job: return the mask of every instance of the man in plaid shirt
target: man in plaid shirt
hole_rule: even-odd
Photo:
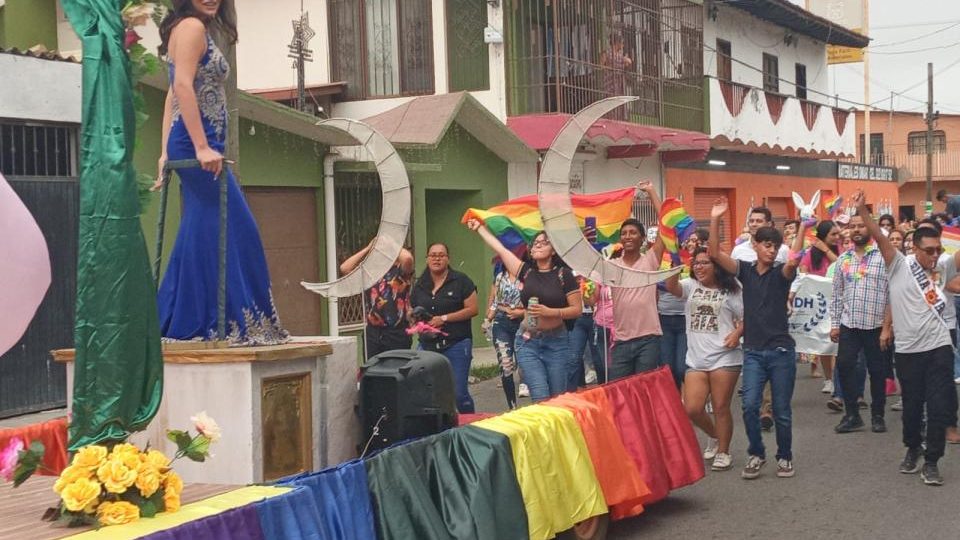
[[[836,262],[836,269],[833,280],[833,294],[830,307],[831,323],[831,339],[838,343],[837,368],[845,403],[845,416],[835,428],[836,433],[847,433],[861,429],[864,425],[859,412],[855,370],[858,356],[863,350],[870,379],[872,419],[871,426],[873,433],[885,432],[884,410],[886,398],[885,381],[890,370],[887,357],[881,352],[892,345],[892,323],[888,308],[889,300],[886,268],[880,251],[872,244],[865,222],[861,216],[853,215],[847,228],[855,248],[842,254]]]

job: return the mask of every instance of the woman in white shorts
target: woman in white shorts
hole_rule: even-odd
[[[672,278],[666,282],[666,289],[686,302],[686,317],[688,348],[686,358],[687,370],[684,381],[683,396],[686,411],[691,421],[708,436],[708,442],[703,458],[713,460],[712,471],[723,471],[732,468],[730,447],[733,431],[733,421],[730,406],[743,361],[740,339],[742,332],[743,305],[740,284],[733,275],[713,264],[705,248],[698,248],[692,255],[692,277],[682,280]],[[713,418],[704,410],[709,395],[713,409]]]

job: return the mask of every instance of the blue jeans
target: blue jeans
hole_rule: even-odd
[[[565,326],[542,333],[533,332],[530,338],[524,337],[522,328],[516,335],[514,350],[519,366],[523,371],[524,380],[529,389],[531,400],[535,402],[544,400],[564,392],[567,384],[567,371],[570,356],[569,339]]]
[[[856,379],[857,391],[857,401],[864,396],[867,371],[865,358],[862,350],[858,356],[855,368],[854,375]],[[835,367],[833,376],[834,390],[832,397],[844,402],[844,396],[839,373],[840,370]]]
[[[585,385],[584,354],[589,344],[591,357],[595,365],[597,356],[595,349],[593,314],[588,312],[581,315],[575,322],[574,328],[569,334],[570,355],[567,376],[566,391],[575,392],[579,386]]]
[[[451,365],[454,377],[457,410],[461,413],[475,413],[474,401],[469,392],[468,381],[472,356],[472,339],[466,338],[457,342],[440,352],[448,359]],[[422,344],[419,348],[423,350]]]
[[[765,459],[766,455],[762,437],[759,417],[764,385],[769,381],[771,386],[772,405],[776,430],[777,450],[776,458],[792,460],[792,416],[791,403],[796,377],[796,354],[793,348],[778,347],[772,350],[745,350],[742,372],[743,408],[743,418],[745,429],[749,442],[748,453]]]
[[[687,350],[686,324],[684,315],[660,315],[660,321],[663,334],[660,347],[662,364],[670,367],[676,385],[680,389],[687,369],[685,361]]]
[[[509,409],[516,408],[517,404],[516,388],[513,373],[516,369],[517,364],[514,349],[515,337],[520,325],[520,319],[511,319],[504,313],[498,311],[494,318],[491,331],[501,373],[501,380]]]
[[[593,363],[597,376],[597,383],[602,384],[608,382],[608,364],[612,342],[611,339],[611,330],[595,323],[592,339],[590,340],[591,352]]]

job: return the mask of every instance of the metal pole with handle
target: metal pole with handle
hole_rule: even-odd
[[[228,168],[231,161],[225,160],[219,179],[219,231],[218,254],[218,283],[217,306],[217,340],[224,340],[226,336],[226,323],[225,319],[226,297],[226,268],[227,212],[228,188],[227,176]],[[188,168],[200,168],[200,162],[194,159],[168,161],[164,164],[158,224],[155,258],[153,267],[155,286],[158,290],[164,239],[165,220],[167,208],[168,194],[168,186],[172,171]]]

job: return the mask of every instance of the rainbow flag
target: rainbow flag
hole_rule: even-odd
[[[953,254],[960,250],[960,227],[945,226],[942,233],[941,240],[943,248],[945,249],[946,253]]]
[[[659,220],[659,234],[666,251],[672,254],[680,254],[681,246],[696,229],[696,223],[683,207],[682,202],[674,198],[667,198],[661,206]]]
[[[843,201],[843,196],[837,195],[831,199],[823,203],[828,215],[828,219],[832,219],[839,210],[841,205]]]
[[[573,210],[585,234],[598,249],[619,239],[619,230],[622,222],[630,217],[635,194],[635,188],[627,188],[599,193],[582,195],[577,194],[571,195]],[[466,211],[461,220],[462,224],[471,219],[480,219],[496,237],[510,250],[521,244],[529,244],[537,233],[544,230],[538,204],[537,195],[528,195],[512,199],[486,210],[471,208]]]

